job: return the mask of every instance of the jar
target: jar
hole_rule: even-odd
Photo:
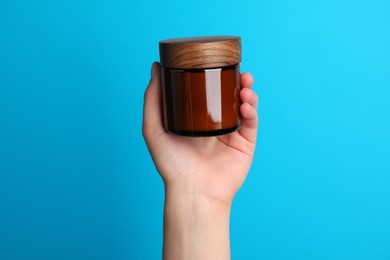
[[[240,117],[239,113],[240,101],[239,93],[240,89],[239,79],[240,75],[241,49],[241,38],[234,36],[215,36],[211,37],[203,37],[181,38],[159,41],[163,102],[164,127],[167,132],[187,136],[212,136],[228,134],[240,128]]]

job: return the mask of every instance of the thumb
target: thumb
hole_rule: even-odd
[[[152,66],[151,78],[149,83],[144,94],[143,122],[142,131],[144,138],[148,141],[152,139],[156,136],[161,134],[164,130],[163,125],[162,104],[161,68],[159,62],[154,62]]]

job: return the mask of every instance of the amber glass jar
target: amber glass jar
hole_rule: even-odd
[[[160,41],[160,59],[162,74],[163,101],[164,111],[164,126],[166,131],[176,134],[188,136],[210,136],[226,134],[235,131],[240,127],[239,110],[240,103],[239,92],[239,85],[241,54],[241,44],[240,37],[230,36],[216,36],[212,37],[200,37],[173,39]]]

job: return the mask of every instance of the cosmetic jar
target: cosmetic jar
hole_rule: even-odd
[[[213,136],[227,134],[240,128],[240,117],[239,113],[240,101],[239,93],[240,87],[241,39],[236,36],[210,36],[208,37],[201,37],[181,38],[165,40],[159,42],[162,83],[163,107],[164,127],[166,131],[175,134],[187,136]]]

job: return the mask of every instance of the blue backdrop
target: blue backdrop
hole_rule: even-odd
[[[158,41],[165,38],[205,35],[238,35],[242,37],[243,49],[242,70],[253,72],[256,82],[254,87],[261,99],[259,140],[254,163],[247,180],[234,201],[231,220],[232,259],[371,259],[390,259],[390,32],[390,2],[385,0],[269,1],[242,0],[183,1],[175,0],[158,1],[124,0],[107,1],[85,0],[36,1],[0,0],[0,259],[160,259],[162,244],[163,185],[149,156],[141,134],[143,94],[150,75],[150,66],[158,57]]]

